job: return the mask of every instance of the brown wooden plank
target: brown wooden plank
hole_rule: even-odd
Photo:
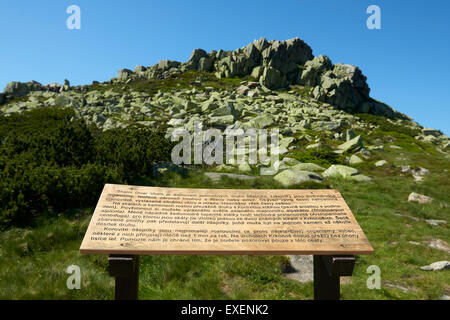
[[[347,254],[372,254],[373,249],[338,190],[293,190],[279,189],[275,190],[259,189],[255,190],[233,189],[193,189],[149,187],[107,184],[104,188],[80,248],[80,253],[115,254],[286,254],[312,254],[316,255]]]

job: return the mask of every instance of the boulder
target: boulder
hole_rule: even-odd
[[[270,126],[274,123],[274,120],[272,116],[268,114],[263,114],[254,118],[250,121],[250,126],[253,128],[258,129],[262,129],[266,128]]]
[[[180,66],[180,62],[169,60],[160,60],[156,66],[157,69],[160,70],[168,70],[172,68],[177,68]]]
[[[414,192],[410,194],[408,198],[408,202],[417,202],[421,204],[423,204],[428,203],[433,201],[433,198],[423,195],[416,193],[414,193]]]
[[[258,82],[261,76],[262,76],[264,71],[264,67],[262,66],[258,66],[254,68],[253,69],[251,73],[251,77],[252,77],[258,80]]]
[[[295,170],[291,168],[292,169],[287,169],[277,174],[277,175],[273,178],[284,186],[289,186],[311,181],[316,182],[320,182],[324,179],[321,176],[315,173],[306,171],[299,170]]]
[[[133,72],[131,70],[127,69],[121,69],[118,71],[117,78],[120,81],[126,81],[130,76]]]
[[[286,79],[284,75],[278,70],[274,68],[268,67],[267,66],[264,70],[262,75],[260,79],[260,84],[266,87],[267,88],[272,90],[284,87],[286,84]]]
[[[388,162],[385,160],[380,160],[376,162],[375,165],[376,167],[380,167],[386,165]]]
[[[433,129],[429,128],[423,128],[422,131],[423,135],[426,136],[430,136],[439,137],[442,133],[438,130]]]
[[[210,57],[206,56],[208,57],[202,57],[199,59],[197,69],[200,71],[210,71],[213,65],[213,61]]]
[[[12,96],[18,98],[18,97],[22,97],[28,94],[30,90],[26,83],[18,82],[15,81],[8,83],[4,90],[4,94]]]
[[[352,155],[349,160],[349,164],[354,165],[359,164],[364,162],[363,160],[356,155]]]
[[[197,69],[201,58],[208,58],[208,55],[205,50],[201,49],[194,49],[192,53],[191,54],[190,58],[187,63],[187,69]]]
[[[258,177],[245,175],[239,174],[226,173],[210,172],[205,172],[204,174],[214,182],[216,182],[220,181],[223,176],[228,177],[234,179],[242,180],[242,181],[258,179],[256,178]]]
[[[225,115],[223,116],[215,116],[210,118],[208,122],[212,125],[222,126],[221,127],[226,125],[233,124],[234,123],[234,119],[233,115]]]
[[[295,165],[291,167],[291,169],[296,170],[305,171],[309,171],[313,172],[318,171],[323,171],[326,169],[314,163],[298,163],[300,164],[295,164]]]
[[[429,265],[420,267],[421,270],[428,271],[439,271],[447,269],[450,269],[450,262],[448,261],[439,261],[437,262],[432,263]]]
[[[324,177],[338,177],[347,178],[358,175],[360,173],[357,169],[350,167],[342,165],[331,165],[323,174]]]
[[[304,67],[305,67],[299,79],[300,84],[313,87],[319,85],[321,79],[321,75],[325,72],[332,69],[332,64],[330,59],[326,56],[321,55],[318,57],[316,57],[312,60],[306,62]]]
[[[345,152],[358,149],[362,147],[362,139],[361,135],[358,136],[338,146],[337,148],[342,151]]]
[[[350,180],[358,182],[371,182],[372,180],[372,178],[364,175],[363,174],[360,174],[356,175],[349,177]]]
[[[136,74],[140,74],[146,71],[147,69],[146,67],[142,66],[136,66],[134,70],[134,71]]]

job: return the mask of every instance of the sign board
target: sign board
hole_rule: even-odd
[[[198,189],[149,187],[106,184],[101,195],[80,248],[80,253],[115,254],[275,254],[310,254],[319,255],[372,254],[373,249],[338,190],[295,190],[279,189],[275,190],[261,189],[254,190],[234,189]]]

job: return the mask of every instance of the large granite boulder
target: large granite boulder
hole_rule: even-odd
[[[321,75],[327,71],[332,69],[332,63],[330,59],[326,56],[320,55],[320,56],[306,62],[304,68],[303,72],[301,74],[299,79],[299,83],[308,86],[314,87],[320,84],[321,79]]]
[[[282,87],[286,85],[287,83],[285,76],[278,70],[274,68],[270,67],[266,67],[263,72],[262,76],[260,79],[260,84],[270,89],[277,89]]]
[[[318,174],[313,172],[298,170],[292,169],[287,169],[277,174],[274,179],[286,187],[299,184],[306,182],[320,182],[324,179]]]
[[[201,49],[194,49],[192,53],[191,54],[190,58],[187,63],[187,69],[197,69],[199,65],[200,60],[203,58],[209,58],[209,57],[205,50]]]
[[[118,71],[117,78],[120,81],[125,81],[134,73],[130,70],[128,69],[121,69]]]

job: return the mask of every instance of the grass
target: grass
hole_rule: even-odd
[[[431,158],[422,160],[433,163],[436,169],[419,184],[408,176],[391,176],[383,173],[390,168],[359,168],[364,173],[374,177],[374,183],[354,183],[339,179],[330,180],[332,187],[339,189],[375,250],[375,255],[358,255],[353,277],[349,283],[341,285],[342,299],[437,299],[444,294],[450,294],[449,271],[427,272],[420,270],[420,266],[450,258],[448,253],[427,247],[426,241],[437,238],[450,243],[449,224],[433,227],[425,223],[425,219],[448,219],[450,211],[447,204],[450,185],[449,174],[438,170],[440,162]],[[42,218],[37,228],[12,228],[0,234],[0,299],[113,299],[113,279],[108,276],[106,255],[80,255],[78,251],[93,208],[66,212],[55,218]],[[161,256],[141,256],[140,285],[140,299],[313,299],[313,283],[299,283],[286,277],[282,271],[287,258],[283,256],[238,256],[161,255]],[[242,181],[226,178],[215,184],[196,171],[188,175],[168,174],[156,179],[142,178],[134,182],[143,185],[150,185],[209,188],[281,188],[270,177],[262,177],[254,181]],[[81,290],[70,290],[65,286],[68,275],[64,270],[73,263],[81,267]],[[382,286],[380,290],[369,290],[365,284],[369,275],[366,271],[369,265],[378,265],[381,270]],[[408,195],[412,191],[423,193],[436,199],[432,203],[423,205],[406,202]],[[410,290],[406,293],[389,285],[403,286]],[[415,217],[418,221],[397,214]],[[410,241],[418,242],[422,245],[413,245]]]
[[[299,188],[336,188],[341,192],[375,250],[375,255],[358,255],[352,279],[341,285],[342,299],[439,299],[443,294],[450,295],[450,271],[426,272],[419,268],[436,261],[450,260],[449,253],[428,247],[427,241],[439,239],[450,244],[450,211],[448,197],[450,186],[449,157],[439,152],[430,144],[413,139],[418,130],[391,123],[380,117],[369,115],[358,115],[365,121],[377,125],[375,131],[355,130],[357,134],[361,134],[365,145],[384,145],[384,151],[371,151],[371,158],[358,166],[361,173],[373,177],[373,183],[350,182],[342,179],[332,179],[320,184],[313,183],[295,186]],[[80,208],[54,214],[41,213],[33,227],[13,227],[0,232],[0,299],[113,299],[114,281],[108,274],[106,255],[80,255],[79,249],[94,208]],[[313,299],[313,283],[300,283],[286,277],[283,271],[287,262],[287,256],[264,256],[149,255],[141,257],[139,296],[143,299]],[[211,167],[192,167],[189,174],[168,173],[156,178],[142,177],[131,182],[138,185],[190,188],[279,189],[284,188],[270,177],[264,176],[247,182],[225,177],[214,183],[201,173],[212,170]],[[210,86],[216,88],[232,88],[247,78],[218,79],[212,74],[187,72],[179,76],[162,80],[135,80],[127,84],[91,85],[90,90],[142,91],[151,94],[176,88],[191,88],[199,75],[204,79],[195,87],[201,91]],[[290,155],[304,162],[312,162],[325,166],[343,162],[344,155],[337,155],[324,148],[318,150],[294,152]],[[64,271],[71,265],[78,265],[81,270],[81,290],[69,290],[65,284],[69,275]],[[377,265],[381,270],[381,290],[367,289],[367,267]],[[403,164],[430,169],[422,182],[415,182],[412,176],[399,170]],[[406,200],[412,191],[435,198],[430,204],[411,203]],[[334,144],[325,134],[306,130],[314,138],[321,138],[326,144]],[[426,219],[446,220],[447,224],[432,226],[426,223]],[[389,164],[376,168],[373,163],[381,159],[387,160]],[[314,142],[299,142],[301,148]],[[298,88],[306,95],[307,88]],[[408,288],[405,293],[397,287]],[[392,144],[402,149],[391,149]],[[256,169],[249,174],[258,175]]]
[[[238,87],[242,81],[254,81],[255,79],[249,76],[242,77],[226,78],[219,79],[213,73],[194,70],[190,71],[187,71],[181,74],[175,74],[163,80],[157,79],[136,78],[127,83],[114,83],[106,85],[98,84],[93,84],[89,86],[89,91],[96,91],[103,92],[111,90],[118,93],[135,92],[141,92],[146,93],[152,96],[160,92],[169,92],[173,90],[190,89],[195,88],[199,91],[205,91],[207,87],[210,87],[217,91],[228,90]]]

